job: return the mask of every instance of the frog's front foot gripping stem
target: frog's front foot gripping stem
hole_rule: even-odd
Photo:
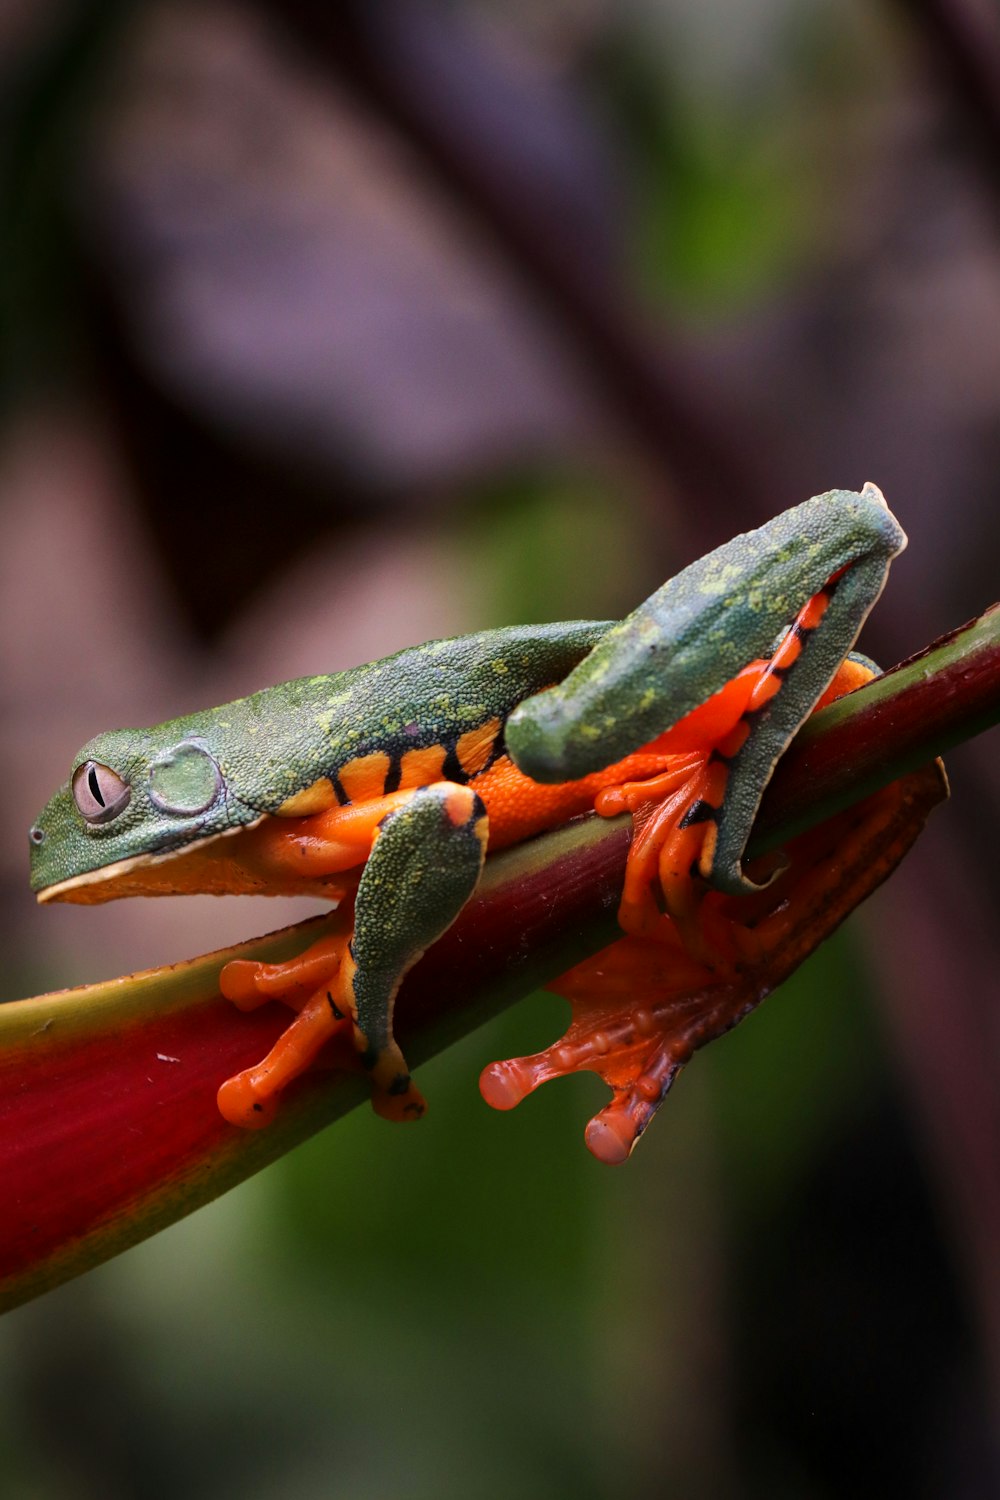
[[[488,826],[482,802],[471,788],[445,783],[416,790],[404,805],[389,813],[380,824],[356,889],[352,932],[319,942],[289,963],[274,965],[235,961],[225,967],[219,979],[223,994],[245,1010],[276,998],[298,1012],[265,1060],[224,1083],[218,1094],[219,1109],[230,1123],[252,1128],[264,1125],[273,1117],[281,1090],[313,1064],[324,1045],[339,1033],[352,1035],[359,1063],[371,1076],[375,1111],[392,1120],[417,1119],[426,1109],[391,1030],[395,996],[406,972],[448,927],[476,888],[484,857]]]

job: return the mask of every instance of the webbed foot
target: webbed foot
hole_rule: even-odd
[[[770,885],[743,897],[708,891],[700,912],[705,931],[723,935],[734,957],[723,969],[709,967],[693,954],[670,917],[664,914],[642,935],[628,935],[560,977],[548,988],[570,1000],[573,1017],[562,1039],[537,1054],[494,1063],[484,1070],[479,1084],[487,1104],[509,1110],[545,1081],[585,1069],[595,1072],[612,1088],[612,1101],[594,1116],[586,1130],[586,1145],[603,1163],[618,1164],[628,1157],[693,1051],[732,1028],[778,986],[893,869],[919,834],[929,810],[943,795],[941,770],[936,764],[906,777],[792,842],[787,866]]]

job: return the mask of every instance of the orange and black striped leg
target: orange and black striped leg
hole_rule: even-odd
[[[724,969],[740,959],[739,946],[731,941],[726,922],[719,922],[702,904],[707,887],[718,878],[717,853],[722,835],[727,839],[727,858],[732,845],[730,794],[737,774],[741,777],[741,793],[752,780],[755,796],[738,813],[736,872],[728,872],[727,889],[750,890],[754,884],[744,877],[739,862],[759,796],[774,766],[767,752],[754,758],[754,737],[766,711],[799,661],[808,639],[825,615],[834,583],[808,600],[770,658],[752,663],[720,691],[663,735],[650,749],[671,755],[669,770],[652,780],[605,789],[596,797],[596,810],[606,817],[628,809],[634,813],[636,832],[627,870],[620,912],[622,929],[635,934],[650,930],[660,909],[670,914],[690,953],[717,969]],[[768,880],[780,865],[777,858],[757,868],[756,875]],[[838,672],[856,686],[856,668]],[[836,694],[836,681],[822,701]]]

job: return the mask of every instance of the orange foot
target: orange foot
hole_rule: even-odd
[[[340,976],[349,933],[321,939],[302,954],[284,963],[270,964],[236,959],[223,967],[219,981],[221,993],[241,1010],[249,1011],[276,999],[298,1013],[262,1061],[227,1080],[219,1089],[217,1099],[219,1110],[229,1123],[251,1129],[266,1126],[275,1115],[280,1093],[291,1081],[312,1066],[324,1045],[338,1033],[351,1041],[353,1034],[353,1018],[350,1006],[342,1003]],[[357,1053],[345,1048],[345,1063]]]
[[[559,978],[550,988],[571,1001],[572,1020],[562,1040],[538,1054],[491,1064],[479,1082],[487,1104],[509,1110],[546,1080],[582,1070],[596,1071],[613,1090],[612,1101],[589,1122],[585,1140],[593,1155],[608,1164],[620,1163],[630,1154],[680,1070],[696,1049],[742,1021],[891,871],[916,839],[931,807],[947,793],[938,763],[912,774],[793,842],[788,849],[789,865],[769,887],[744,897],[707,892],[701,912],[704,931],[722,934],[732,958],[720,969],[707,965],[689,951],[675,923],[664,914],[641,935],[628,935]]]
[[[479,1086],[487,1103],[500,1110],[510,1109],[547,1080],[587,1069],[598,1073],[613,1090],[614,1099],[591,1120],[585,1132],[586,1145],[597,1158],[611,1165],[625,1161],[693,1048],[681,1021],[697,1013],[721,987],[718,977],[686,952],[669,917],[661,916],[648,935],[625,937],[548,986],[571,1001],[573,1018],[561,1041],[537,1054],[495,1063],[482,1073]]]

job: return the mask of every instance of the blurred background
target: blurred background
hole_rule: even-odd
[[[912,539],[862,644],[890,664],[996,598],[1000,372],[1000,21],[986,0],[462,0],[156,0],[0,0],[0,726],[7,814],[0,835],[3,1000],[188,956],[296,919],[300,904],[200,899],[37,911],[27,889],[26,829],[86,738],[105,727],[156,721],[304,673],[331,671],[431,637],[520,621],[619,615],[694,556],[819,490],[878,481]],[[422,1071],[432,1111],[418,1130],[394,1131],[363,1110],[228,1197],[117,1261],[5,1318],[0,1329],[0,1493],[14,1497],[466,1497],[980,1497],[1000,1494],[1000,1013],[997,1006],[997,739],[986,736],[950,757],[954,796],[893,882],[759,1014],[696,1060],[628,1167],[611,1173],[584,1151],[581,1128],[602,1094],[594,1079],[565,1081],[503,1117],[481,1104],[475,1080],[486,1061],[545,1044],[561,1026],[562,1002],[536,995]]]

